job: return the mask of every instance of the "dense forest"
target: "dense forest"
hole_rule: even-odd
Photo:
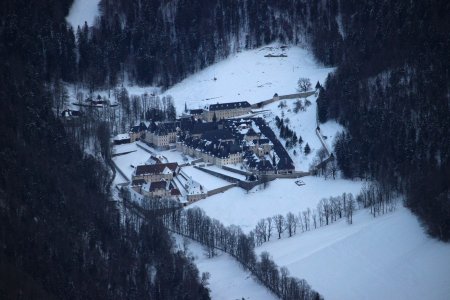
[[[53,53],[52,58],[44,62],[46,70],[65,71],[61,73],[63,80],[81,82],[91,89],[113,87],[124,80],[139,84],[152,84],[164,87],[170,86],[191,74],[238,51],[256,47],[276,41],[297,44],[312,48],[317,57],[327,65],[334,65],[340,61],[342,40],[336,20],[338,11],[337,1],[303,1],[289,0],[281,1],[265,0],[261,1],[251,0],[228,1],[224,0],[172,1],[150,0],[143,1],[103,0],[100,3],[101,16],[93,27],[83,26],[76,28],[68,28],[64,25],[53,29],[57,37],[51,41],[42,41]]]
[[[111,177],[106,166],[92,157],[86,155],[74,141],[70,139],[61,123],[54,115],[48,84],[50,80],[58,79],[65,74],[65,66],[56,61],[67,55],[65,45],[58,40],[66,29],[65,18],[71,1],[40,1],[36,2],[9,0],[0,5],[1,22],[0,27],[0,118],[2,142],[0,146],[0,162],[2,166],[0,177],[0,298],[5,299],[209,299],[209,292],[200,282],[200,276],[193,262],[185,257],[184,253],[173,248],[170,237],[160,220],[154,219],[144,223],[138,228],[126,218],[122,218],[110,196]]]
[[[320,122],[335,118],[349,130],[336,141],[336,151],[339,167],[348,178],[377,179],[385,190],[400,192],[406,196],[406,205],[420,217],[432,235],[444,240],[450,240],[450,90],[450,19],[450,4],[446,1],[374,1],[368,2],[346,1],[340,10],[345,34],[342,61],[334,74],[330,75],[318,101]]]

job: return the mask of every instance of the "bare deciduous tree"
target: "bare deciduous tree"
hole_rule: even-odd
[[[295,235],[296,220],[295,216],[293,213],[289,212],[286,217],[286,228],[288,232],[290,238],[294,233]]]
[[[311,82],[309,78],[299,78],[298,83],[297,81],[298,87],[298,91],[301,92],[305,92],[311,89]]]
[[[268,217],[270,218],[266,218],[267,225],[266,229],[267,227],[267,241],[270,241],[271,236],[274,226],[272,219],[272,218]]]
[[[284,232],[285,228],[285,220],[283,215],[279,214],[273,217],[273,218],[278,235],[278,239],[282,238],[281,237],[281,234]]]

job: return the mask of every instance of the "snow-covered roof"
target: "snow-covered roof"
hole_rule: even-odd
[[[119,134],[113,138],[115,139],[113,140],[118,140],[116,141],[130,139],[130,135],[127,133],[123,133],[125,134]]]

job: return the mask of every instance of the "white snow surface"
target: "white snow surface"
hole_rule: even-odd
[[[209,191],[210,190],[216,189],[221,187],[229,185],[230,183],[220,178],[214,176],[195,168],[192,166],[186,166],[182,168],[181,172],[186,175],[190,178],[199,183],[205,188]]]
[[[279,214],[285,215],[289,212],[297,214],[301,211],[305,210],[309,208],[312,210],[316,208],[318,202],[323,198],[327,198],[331,196],[336,196],[351,192],[355,195],[359,193],[362,185],[362,181],[354,181],[338,179],[336,180],[327,180],[317,177],[304,177],[300,179],[306,184],[302,186],[295,184],[296,179],[277,179],[269,183],[268,187],[264,189],[260,186],[254,188],[248,192],[238,187],[235,187],[223,193],[215,195],[194,203],[189,206],[196,206],[201,208],[205,211],[207,215],[220,221],[225,225],[239,225],[247,233],[254,229],[259,220]]]
[[[259,300],[275,300],[277,298],[265,288],[255,281],[249,272],[244,270],[239,263],[227,254],[219,251],[218,256],[209,259],[205,254],[206,252],[199,243],[189,240],[188,251],[188,256],[194,257],[194,262],[201,273],[206,272],[210,273],[209,285],[207,286],[210,290],[210,295],[213,300],[232,300],[236,299]],[[174,234],[175,242],[178,249],[183,249],[183,240],[181,236]]]
[[[171,95],[174,99],[178,114],[183,113],[185,102],[189,109],[203,108],[205,105],[239,101],[247,101],[252,104],[264,100],[271,99],[276,92],[280,95],[296,93],[297,82],[300,77],[310,78],[313,88],[317,81],[324,82],[327,74],[335,69],[322,67],[315,61],[311,53],[297,46],[289,46],[284,52],[288,57],[264,57],[264,55],[281,53],[280,44],[275,43],[268,46],[241,52],[208,67],[203,70],[192,75],[165,91],[163,95]]]
[[[112,159],[116,164],[119,169],[127,176],[129,180],[131,180],[131,176],[134,170],[137,165],[143,165],[149,159],[151,155],[147,152],[140,148],[136,146],[136,143],[128,143],[130,144],[115,145],[113,149],[114,153],[118,154],[131,151],[135,151],[130,153],[113,157]],[[121,175],[116,171],[116,177],[121,177]]]
[[[238,173],[226,170],[218,166],[213,165],[211,166],[204,166],[203,168],[225,175],[238,179],[243,180],[247,179],[246,178],[246,176],[239,174]]]
[[[286,266],[292,275],[304,279],[327,299],[449,299],[450,291],[450,245],[432,239],[425,234],[416,217],[404,207],[397,207],[396,212],[373,218],[366,209],[355,213],[353,225],[349,225],[343,220],[328,226],[279,240],[275,239],[257,248],[256,252],[268,251],[279,266]]]
[[[76,30],[78,26],[83,27],[85,22],[87,22],[88,26],[92,26],[94,23],[96,17],[99,16],[99,9],[98,5],[101,0],[74,0],[74,1],[69,11],[68,15],[65,20]]]

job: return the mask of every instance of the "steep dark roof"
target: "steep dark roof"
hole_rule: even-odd
[[[160,174],[166,167],[170,169],[173,172],[175,172],[178,166],[178,163],[167,163],[163,164],[145,165],[143,165],[137,166],[136,169],[135,174],[136,176],[148,174]]]
[[[156,190],[166,190],[167,184],[167,182],[165,181],[160,181],[158,182],[153,182],[150,184],[150,188],[149,191],[152,192]]]
[[[246,135],[249,136],[258,136],[258,134],[253,130],[255,129],[251,128],[247,131]]]
[[[251,105],[246,101],[240,101],[242,102],[237,102],[217,104],[213,104],[209,106],[209,110],[211,111],[215,111],[231,109],[244,108],[251,107]]]
[[[263,139],[254,139],[252,142],[255,144],[259,143],[260,145],[265,144],[271,143],[270,142],[270,140],[266,138],[261,138]]]
[[[200,115],[205,111],[202,109],[192,109],[189,111],[191,115]]]
[[[274,170],[274,169],[270,161],[264,159],[260,161],[259,161],[257,165],[257,169],[260,171],[270,171]]]
[[[218,126],[219,125],[215,122],[208,122],[204,123],[195,123],[190,131],[191,134],[199,134],[209,131],[217,130]]]
[[[277,170],[288,170],[295,169],[293,162],[288,153],[276,136],[272,129],[268,126],[262,118],[254,118],[253,120],[260,130],[273,144],[273,148],[279,158],[277,165]]]
[[[204,139],[189,137],[184,140],[184,143],[188,146],[201,151],[209,154],[215,157],[224,158],[229,157],[229,155],[237,153],[242,152],[242,148],[239,144],[233,141],[222,142],[216,139],[211,141]]]
[[[180,123],[181,122],[161,122],[155,123],[157,122],[152,122],[152,123],[148,130],[153,133],[159,136],[161,136],[166,135],[170,133],[176,132],[177,127],[179,127]]]
[[[280,170],[290,170],[295,169],[295,166],[294,166],[292,161],[289,156],[288,158],[285,157],[281,157],[277,165],[277,169]]]
[[[140,124],[132,127],[130,131],[133,133],[143,132],[143,131],[147,130],[147,125],[146,127],[145,123],[141,122]]]
[[[208,131],[203,133],[202,138],[203,139],[210,141],[219,140],[223,140],[234,139],[234,137],[232,133],[228,130],[222,129],[217,129],[219,130]]]
[[[180,191],[176,188],[172,188],[174,189],[171,189],[171,195],[173,196],[177,196],[181,195]]]

